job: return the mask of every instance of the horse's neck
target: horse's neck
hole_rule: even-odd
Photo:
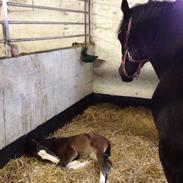
[[[153,65],[155,71],[159,78],[168,70],[173,66],[177,59],[176,57],[179,55],[180,51],[183,52],[183,38],[183,20],[182,22],[183,13],[182,9],[183,5],[183,0],[182,2],[172,3],[167,6],[166,7],[166,3],[161,6],[154,6],[154,8],[150,7],[145,9],[146,13],[150,12],[150,15],[145,18],[142,24],[142,28],[144,29],[144,34],[142,34],[139,30],[139,35],[135,35],[136,37],[141,36],[142,36],[142,40],[144,40],[146,47],[147,56],[148,55],[152,65]],[[157,8],[157,12],[162,12],[160,13],[154,13],[154,12]],[[155,5],[159,2],[154,2]],[[153,23],[148,23],[151,22]]]
[[[166,55],[159,57],[157,57],[151,60],[151,63],[158,77],[159,78],[160,78],[173,67],[179,67],[181,63],[182,66],[183,64],[183,46],[178,53],[177,51],[174,55],[171,56],[167,54],[169,53],[166,54]]]
[[[171,66],[171,65],[170,61],[166,60],[168,62],[165,62],[165,60],[153,60],[155,61],[151,61],[152,67],[153,65],[154,70],[156,73],[159,79],[160,78],[164,75],[164,73],[168,72],[167,71]]]
[[[166,31],[170,34],[165,34],[163,37],[162,34],[165,32],[163,31],[161,32],[161,37],[160,35],[159,41],[153,43],[149,43],[149,57],[156,73],[159,78],[171,68],[176,63],[180,61],[181,62],[183,62],[183,22],[182,25],[178,25],[182,28],[172,29],[170,24],[169,27],[167,27],[168,30]]]

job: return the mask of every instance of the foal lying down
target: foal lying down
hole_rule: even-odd
[[[106,183],[107,179],[107,175],[112,165],[109,159],[108,158],[110,155],[110,144],[109,140],[102,136],[94,133],[91,133],[87,134],[82,134],[69,137],[57,138],[51,138],[40,140],[30,139],[27,145],[27,152],[29,155],[37,157],[38,159],[45,160],[52,162],[63,167],[65,167],[71,169],[78,169],[86,166],[89,162],[87,161],[82,163],[77,160],[75,159],[77,159],[84,156],[85,157],[89,157],[97,161],[100,168],[100,183]]]

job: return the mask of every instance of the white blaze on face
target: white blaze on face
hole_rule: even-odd
[[[56,164],[58,164],[60,160],[56,157],[47,153],[45,150],[40,150],[37,154],[44,160],[48,160]]]
[[[82,168],[83,168],[89,164],[89,161],[83,162],[81,163],[80,161],[74,160],[76,161],[73,161],[67,164],[66,167],[66,168],[76,170]]]
[[[100,179],[99,183],[106,183],[106,178],[102,173],[101,171],[100,174]]]

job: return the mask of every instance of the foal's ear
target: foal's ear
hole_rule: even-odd
[[[121,9],[123,13],[124,17],[129,17],[130,15],[130,10],[127,0],[122,0],[121,7]]]

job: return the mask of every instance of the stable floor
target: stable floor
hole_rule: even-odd
[[[166,183],[159,160],[157,144],[158,144],[158,137],[155,128],[150,110],[142,107],[133,107],[121,108],[117,106],[109,104],[100,104],[88,107],[82,114],[75,117],[70,124],[50,135],[55,137],[65,136],[69,136],[82,133],[95,132],[105,136],[111,141],[112,147],[111,157],[110,158],[113,164],[113,167],[108,177],[109,183]],[[23,155],[22,157],[11,161],[2,169],[0,169],[0,183],[98,183],[99,179],[99,170],[97,164],[92,159],[90,165],[83,169],[77,170],[65,170],[67,169],[57,167],[53,164],[40,162],[34,158],[29,158]]]

